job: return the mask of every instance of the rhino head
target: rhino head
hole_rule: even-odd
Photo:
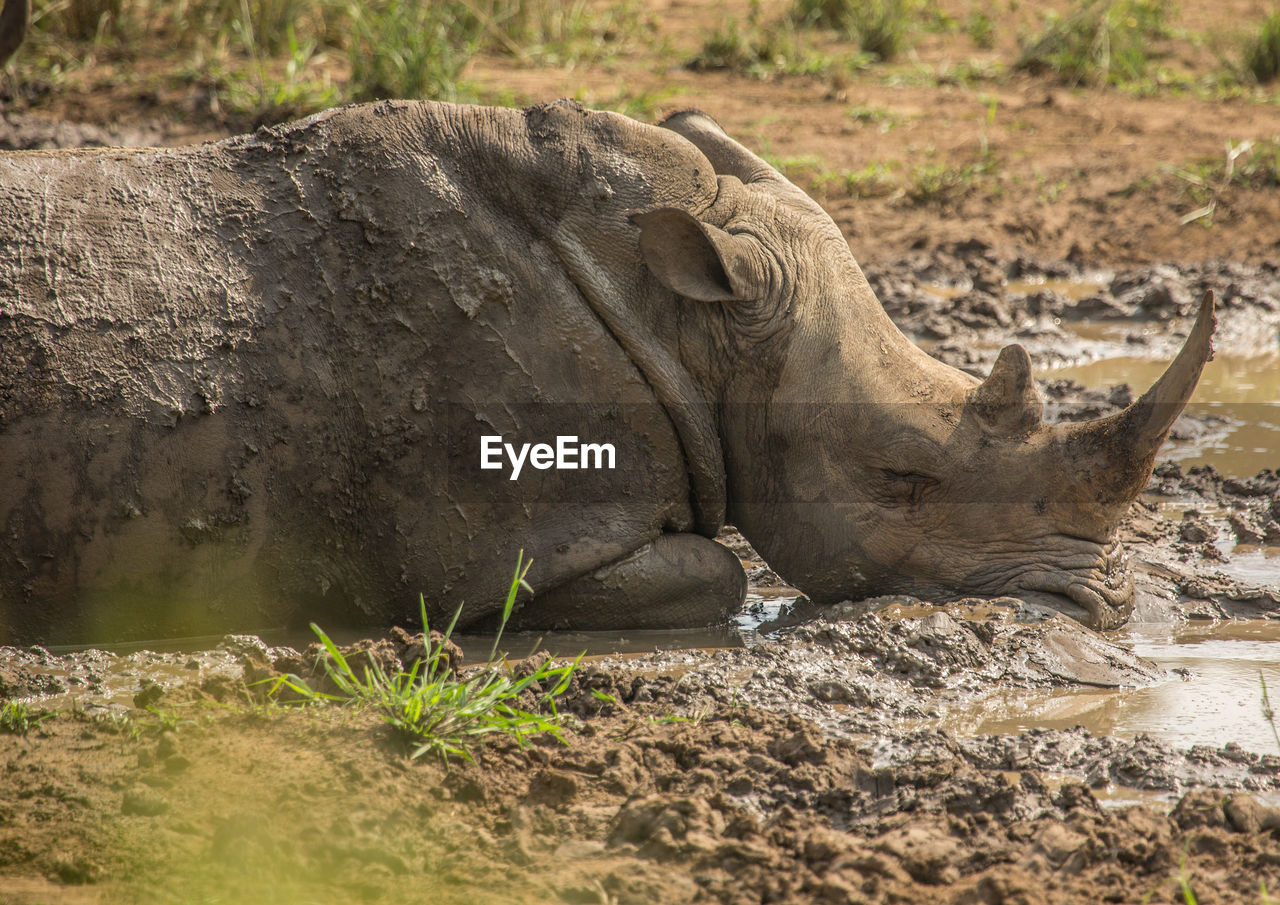
[[[690,111],[662,123],[687,138],[704,154],[719,178],[719,194],[711,208],[696,213],[658,206],[633,214],[645,263],[660,283],[688,299],[706,301],[707,338],[682,350],[682,359],[714,403],[723,449],[727,516],[780,574],[819,604],[889,593],[934,597],[1013,595],[1050,604],[1096,628],[1113,628],[1126,620],[1133,607],[1133,584],[1117,534],[1119,522],[1148,481],[1156,454],[1211,356],[1215,320],[1212,294],[1205,295],[1189,339],[1166,373],[1146,394],[1120,413],[1084,423],[1045,424],[1027,352],[1016,344],[1005,348],[983,382],[927,356],[897,329],[876,299],[839,229],[821,208],[765,162],[731,140],[709,117]]]

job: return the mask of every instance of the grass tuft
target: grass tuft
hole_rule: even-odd
[[[207,86],[213,112],[228,112],[256,124],[305,114],[344,102],[392,97],[471,101],[480,92],[465,80],[466,68],[476,54],[489,50],[517,57],[522,64],[561,64],[609,58],[653,36],[656,22],[636,0],[294,0],[128,0],[49,0],[36,3],[30,34],[18,62],[23,79],[55,84],[74,70],[96,60],[119,61],[128,71],[140,48],[153,46],[158,38],[166,49],[165,74],[141,77],[152,83]]]
[[[827,73],[833,66],[832,60],[807,48],[795,22],[787,19],[777,22],[763,23],[757,3],[753,3],[745,23],[731,16],[705,38],[701,50],[685,64],[692,70],[730,70],[762,79],[778,74],[789,75],[813,75]]]
[[[830,28],[838,31],[857,43],[862,51],[882,61],[891,61],[911,46],[914,34],[920,24],[937,23],[942,18],[933,3],[927,0],[794,0],[789,17],[801,26]]]
[[[351,4],[352,35],[348,50],[351,71],[349,91],[354,100],[368,100],[385,97],[425,98],[455,101],[467,97],[460,84],[462,70],[480,48],[485,35],[486,22],[465,3],[446,1],[422,3],[411,0],[377,0],[373,2]]]
[[[1052,73],[1068,85],[1119,85],[1138,82],[1146,75],[1151,59],[1151,45],[1154,40],[1168,36],[1170,32],[1167,22],[1169,7],[1158,0],[1087,0],[1078,10],[1065,17],[1053,11],[1047,16],[1043,31],[1025,44],[1014,67],[1037,74]]]
[[[49,718],[51,714],[36,711],[25,701],[7,701],[0,708],[0,732],[22,736],[26,736],[31,730],[37,728],[41,722]]]
[[[365,665],[359,676],[331,638],[313,623],[312,627],[325,649],[324,671],[339,693],[318,692],[295,675],[282,676],[270,689],[271,696],[286,688],[308,703],[337,703],[371,708],[413,746],[412,759],[431,753],[446,761],[454,755],[471,761],[474,745],[487,734],[501,733],[524,745],[531,736],[549,734],[563,742],[556,700],[566,691],[581,657],[566,666],[552,667],[549,659],[519,679],[497,649],[521,588],[531,590],[525,579],[530,565],[521,552],[502,612],[500,624],[487,662],[464,679],[451,671],[445,651],[462,609],[458,608],[442,637],[432,641],[423,597],[419,601],[427,648],[425,660],[417,660],[408,671],[386,672],[375,661]]]
[[[972,9],[965,21],[965,31],[976,46],[983,50],[990,50],[994,48],[996,43],[995,22],[984,9]]]
[[[1265,19],[1257,35],[1246,43],[1243,55],[1243,63],[1246,70],[1260,83],[1268,83],[1280,77],[1280,11],[1276,11]]]

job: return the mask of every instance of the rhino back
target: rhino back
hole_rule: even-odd
[[[677,438],[637,367],[594,316],[562,265],[554,236],[588,211],[597,220],[599,259],[621,294],[642,282],[624,246],[626,210],[671,189],[659,143],[625,154],[626,122],[598,122],[569,107],[543,116],[425,104],[350,108],[277,130],[190,150],[13,155],[0,165],[0,512],[5,534],[0,566],[5,625],[17,636],[168,634],[252,619],[266,625],[301,611],[312,618],[351,606],[379,620],[411,614],[421,591],[444,612],[463,600],[477,618],[499,598],[521,545],[539,562],[531,578],[542,589],[622,555],[665,529],[688,527],[688,489]],[[478,469],[481,433],[529,443],[564,434],[619,444],[615,472],[526,471],[519,481]]]

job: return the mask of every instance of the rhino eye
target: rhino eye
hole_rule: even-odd
[[[887,497],[896,502],[914,505],[920,502],[926,492],[939,484],[939,480],[923,474],[882,468],[883,485]]]

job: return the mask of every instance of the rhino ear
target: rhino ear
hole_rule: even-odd
[[[629,214],[630,218],[640,229],[640,252],[647,266],[664,286],[686,297],[704,301],[741,301],[764,298],[767,293],[768,271],[764,252],[757,241],[730,233],[702,222],[687,212],[676,208],[660,207]]]
[[[1012,344],[1002,349],[987,379],[974,390],[970,398],[970,403],[979,419],[990,433],[1003,436],[1021,436],[1031,432],[1040,424],[1043,411],[1043,401],[1033,379],[1029,355],[1020,344]]]

